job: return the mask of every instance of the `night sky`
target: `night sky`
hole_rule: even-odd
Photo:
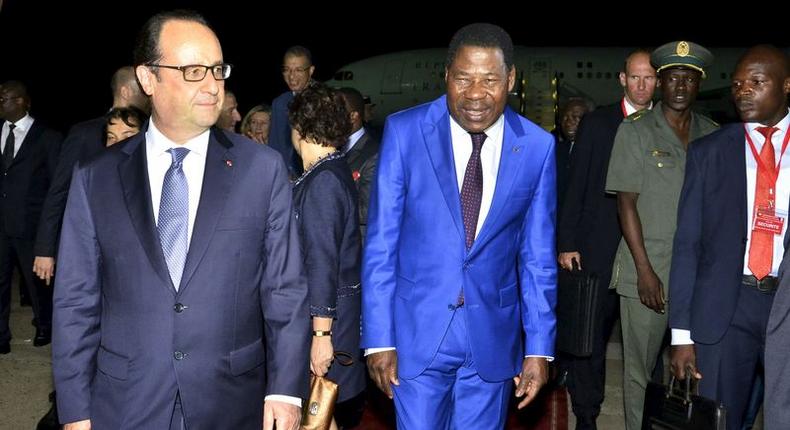
[[[672,24],[663,26],[657,18],[646,20],[644,26],[651,28],[646,35],[625,37],[636,16],[647,12],[612,15],[611,9],[620,3],[596,2],[610,17],[593,21],[589,17],[603,14],[593,9],[578,10],[527,9],[530,2],[518,2],[522,10],[494,2],[481,2],[478,7],[451,11],[432,2],[407,3],[391,1],[372,1],[365,4],[331,1],[319,7],[309,2],[281,1],[279,8],[290,8],[293,12],[276,14],[260,0],[237,1],[233,0],[196,1],[142,0],[88,2],[80,0],[0,0],[0,38],[3,53],[0,62],[0,82],[17,78],[28,84],[33,100],[33,115],[64,131],[73,123],[101,115],[111,104],[109,79],[115,69],[130,62],[135,36],[146,19],[156,12],[177,7],[188,7],[202,13],[215,28],[223,47],[225,61],[234,64],[233,76],[225,84],[238,95],[242,114],[255,103],[270,100],[286,89],[279,72],[283,50],[294,44],[306,45],[313,52],[317,78],[324,81],[345,64],[371,56],[395,51],[446,46],[456,29],[470,22],[487,21],[502,25],[512,36],[515,44],[533,46],[655,46],[672,40],[687,39],[708,46],[749,46],[762,41],[790,47],[790,29],[780,22],[769,27],[743,28],[743,22],[720,21],[700,23],[706,13],[692,10],[671,11]],[[745,22],[755,22],[744,12],[737,16]],[[564,9],[563,5],[555,1],[548,5]],[[648,16],[658,16],[658,8]]]

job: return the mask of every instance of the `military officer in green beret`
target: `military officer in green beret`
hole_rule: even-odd
[[[666,44],[656,49],[651,55],[651,62],[658,72],[661,101],[650,111],[640,111],[625,119],[618,129],[609,164],[606,186],[608,192],[617,193],[618,213],[623,234],[614,265],[611,286],[619,293],[624,356],[624,389],[626,429],[640,430],[646,386],[659,354],[667,327],[668,285],[673,237],[675,232],[677,207],[683,181],[687,146],[694,140],[710,133],[719,127],[715,122],[691,111],[707,68],[714,58],[708,50],[692,42],[680,41]]]

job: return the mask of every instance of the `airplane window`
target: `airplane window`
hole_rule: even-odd
[[[722,72],[720,76],[722,80],[723,79],[726,79],[727,75],[725,72]]]
[[[337,81],[343,80],[344,71],[337,71],[334,76],[334,80],[338,80]]]
[[[587,62],[587,68],[592,68],[592,62]]]
[[[583,63],[580,61],[578,62],[577,63],[577,68],[581,68],[583,67]]]
[[[344,80],[353,80],[353,72],[351,71],[346,71],[343,76],[344,78]]]
[[[583,79],[584,75],[582,72],[578,72],[580,73],[577,73],[577,78],[579,79]]]
[[[612,75],[612,73],[611,72],[607,72],[606,75],[606,79],[611,79]]]
[[[597,79],[601,79],[602,78],[602,74],[601,72],[597,72],[596,77]]]
[[[591,72],[587,72],[587,77],[588,79],[592,79],[593,75],[593,73]]]
[[[564,72],[560,72],[559,74],[559,78],[562,78],[560,79],[564,78]]]

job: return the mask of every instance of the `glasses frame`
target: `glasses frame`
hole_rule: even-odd
[[[183,79],[187,82],[202,82],[208,74],[211,69],[211,73],[215,80],[227,80],[230,76],[234,65],[227,63],[223,63],[212,65],[191,64],[179,66],[150,63],[145,65],[148,67],[165,68],[181,71]],[[203,74],[200,79],[191,79],[187,78],[187,71],[191,68],[197,68],[202,68]],[[219,78],[214,70],[218,70],[222,72],[223,68],[227,68],[227,76],[220,75]],[[215,68],[220,67],[219,69]]]
[[[310,69],[313,66],[311,65],[312,66],[302,67],[289,68],[285,66],[281,67],[281,71],[283,75],[287,75],[292,73],[297,74],[302,74],[309,73]]]

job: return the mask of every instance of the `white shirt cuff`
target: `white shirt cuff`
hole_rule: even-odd
[[[397,349],[394,347],[380,347],[378,348],[369,348],[365,349],[364,357],[375,353],[393,350]]]
[[[526,355],[525,358],[530,357],[536,357],[545,358],[548,362],[552,362],[554,359],[554,357],[552,356],[534,355]]]
[[[680,329],[674,329],[674,327],[671,331],[671,345],[683,345],[694,344],[691,338],[690,334],[690,330]]]
[[[288,396],[284,395],[266,395],[264,401],[277,401],[294,405],[301,408],[302,406],[302,400],[297,397]]]

